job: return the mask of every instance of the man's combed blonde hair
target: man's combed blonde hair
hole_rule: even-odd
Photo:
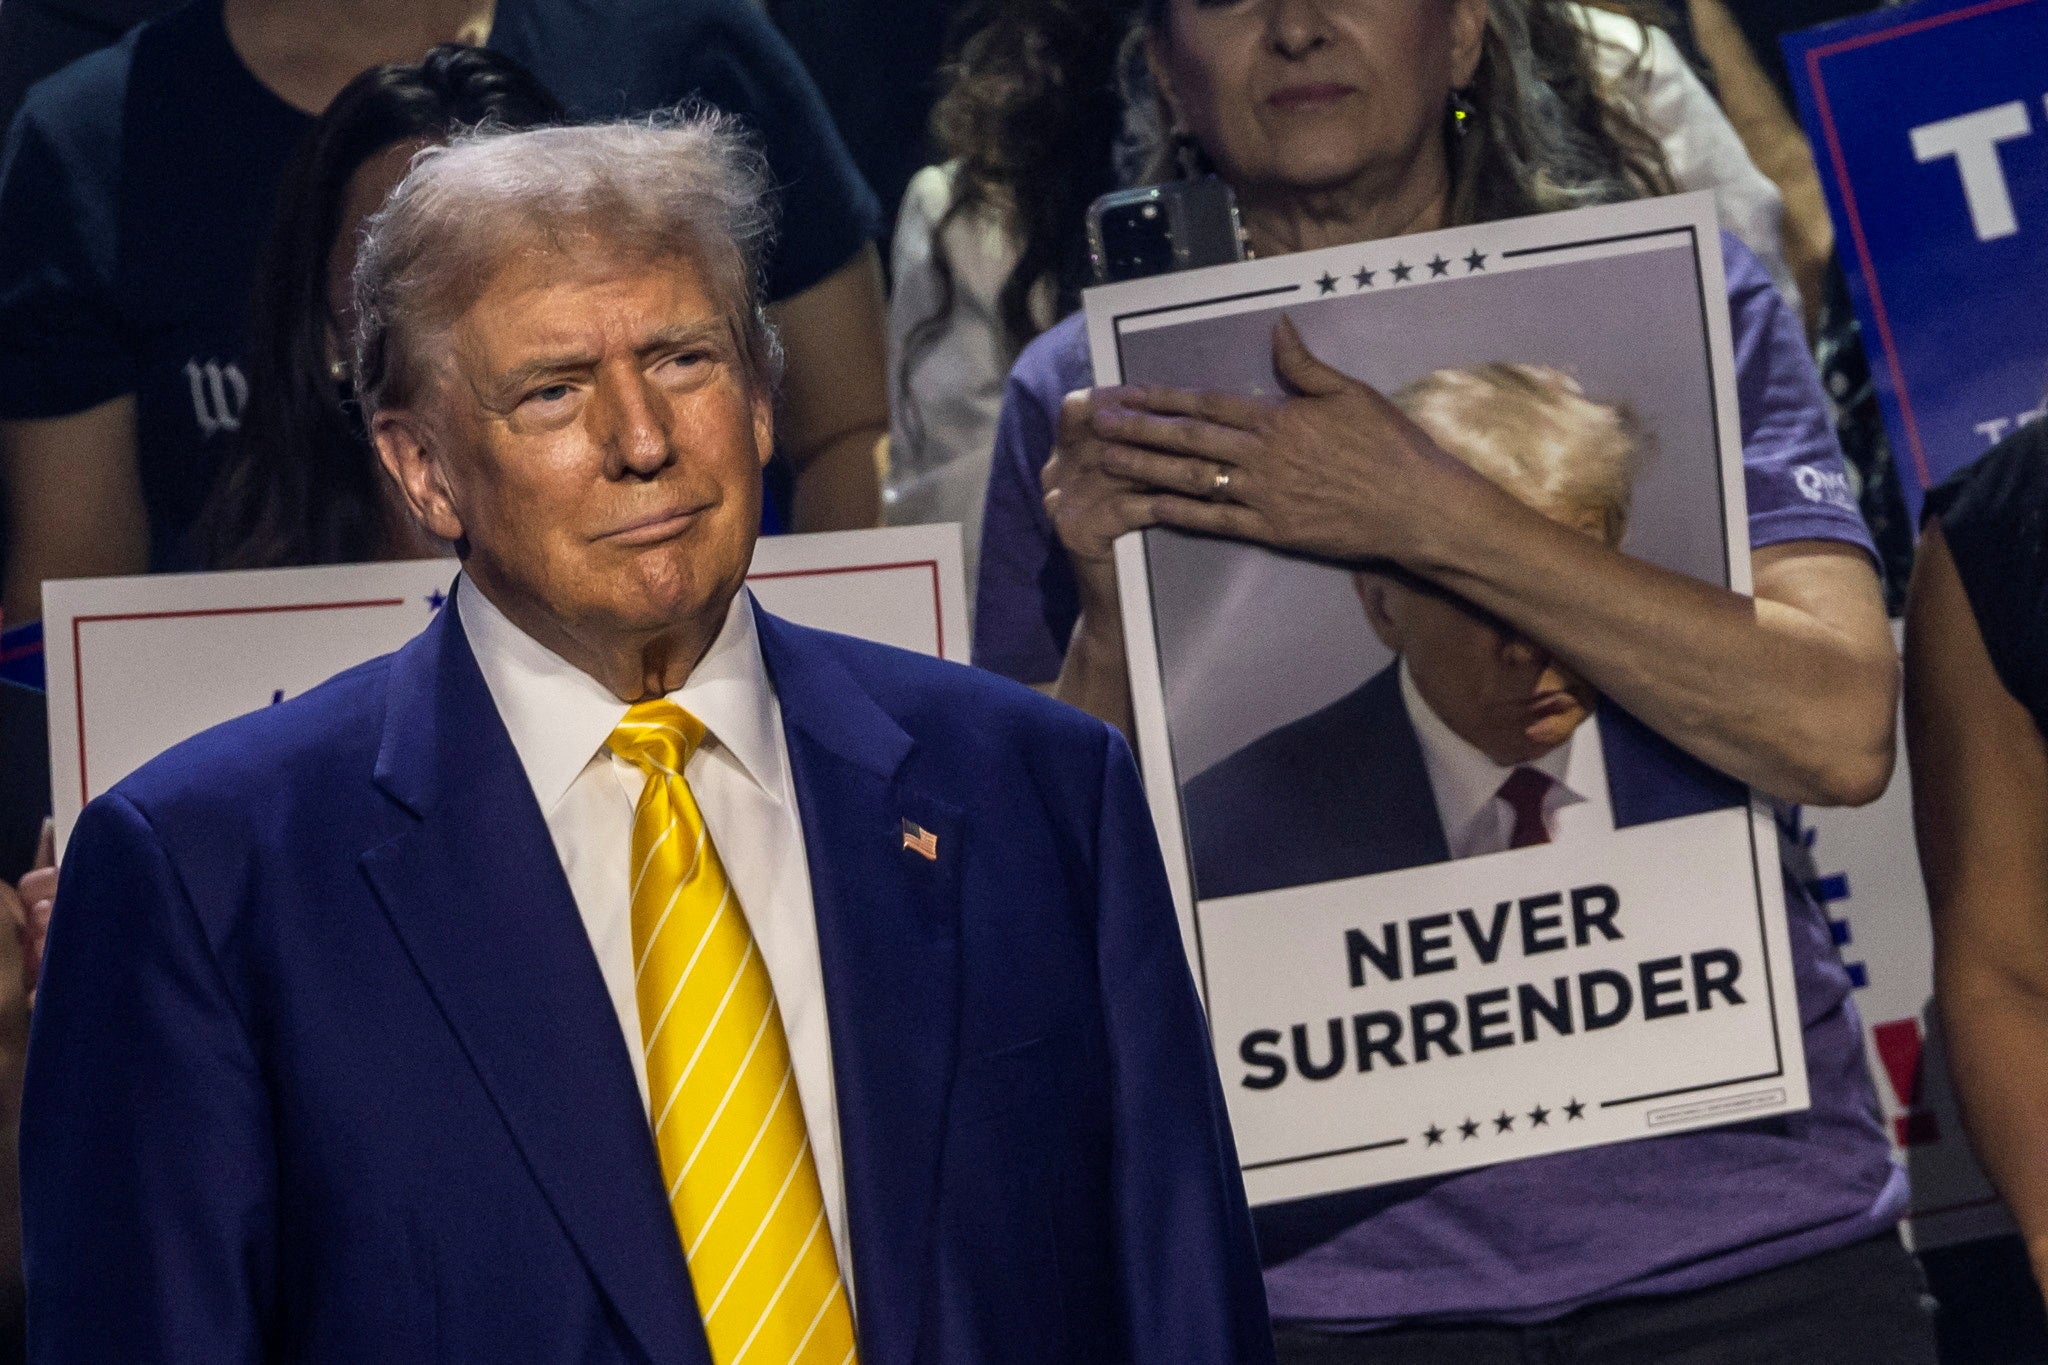
[[[1469,368],[1438,370],[1400,389],[1391,400],[1445,450],[1523,502],[1560,519],[1591,511],[1600,517],[1606,543],[1618,546],[1625,530],[1634,481],[1648,453],[1649,439],[1629,407],[1592,400],[1574,378],[1557,368],[1521,363],[1490,363]]]
[[[771,391],[780,378],[781,352],[762,305],[762,266],[775,221],[766,163],[755,144],[729,115],[699,109],[602,124],[510,131],[485,125],[420,153],[383,208],[367,222],[352,282],[357,319],[352,351],[356,389],[367,409],[403,406],[416,399],[444,331],[478,298],[497,268],[521,252],[615,252],[646,261],[690,260],[733,324],[740,353],[753,379]]]

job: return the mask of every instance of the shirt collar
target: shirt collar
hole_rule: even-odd
[[[509,619],[464,574],[456,589],[459,619],[543,814],[553,809],[619,724],[629,708],[600,683],[532,638]],[[755,784],[779,800],[782,795],[778,707],[760,650],[750,594],[743,588],[734,597],[720,631],[682,687],[667,696],[702,721],[711,735],[704,747],[723,749]]]
[[[1447,836],[1457,842],[1496,797],[1514,767],[1499,765],[1455,732],[1432,709],[1415,684],[1405,658],[1399,663],[1399,680],[1403,705],[1418,739],[1437,808]],[[1524,765],[1550,776],[1567,802],[1584,798],[1566,778],[1574,775],[1570,761],[1583,724],[1563,744]]]

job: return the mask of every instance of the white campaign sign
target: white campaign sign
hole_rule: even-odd
[[[50,582],[44,586],[44,611],[54,812],[60,849],[84,804],[155,755],[208,727],[307,690],[346,668],[394,650],[423,629],[445,600],[457,569],[452,559],[396,563]],[[958,526],[946,525],[762,538],[747,581],[762,608],[788,619],[940,657],[965,658],[967,645],[963,564]]]
[[[1455,859],[1418,748],[1417,701],[1390,682],[1408,664],[1353,622],[1370,587],[1344,571],[1219,542],[1156,532],[1127,536],[1116,547],[1136,723],[1147,790],[1205,1004],[1250,1198],[1264,1204],[1547,1153],[1795,1112],[1809,1103],[1773,816],[1767,803],[1714,775],[1675,777],[1690,762],[1605,702],[1559,745],[1592,802],[1554,842]],[[1389,393],[1434,371],[1513,361],[1566,370],[1598,396],[1648,415],[1667,480],[1632,524],[1623,551],[1748,592],[1748,529],[1729,320],[1711,197],[1685,196],[1308,253],[1108,286],[1085,298],[1096,382],[1189,385],[1271,394],[1266,338],[1283,309],[1318,356]],[[1428,811],[1437,849],[1347,875],[1302,842],[1370,846],[1415,811]],[[1403,713],[1412,770],[1339,771],[1358,718]],[[1642,814],[1645,780],[1705,795]],[[1360,814],[1375,785],[1406,783],[1414,798]],[[1198,895],[1209,877],[1248,877],[1250,890]],[[1359,639],[1329,645],[1333,621]]]
[[[1873,1081],[1898,1160],[1910,1174],[1913,1204],[1904,1231],[1915,1249],[1932,1249],[2016,1231],[2016,1226],[1969,1149],[1933,1009],[1933,949],[1929,905],[1915,846],[1910,779],[1903,742],[1891,784],[1882,799],[1862,808],[1803,809],[1788,813],[1789,833],[1807,853],[1809,886],[1824,907],[1853,977]]]

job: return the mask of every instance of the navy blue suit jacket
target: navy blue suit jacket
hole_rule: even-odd
[[[543,818],[451,606],[418,639],[299,698],[212,730],[147,765],[86,809],[70,844],[32,1035],[21,1140],[32,1356],[36,1361],[709,1362],[626,1046]],[[861,1356],[866,1365],[973,1362],[1270,1362],[1261,1282],[1219,1088],[1136,772],[1120,739],[1095,721],[990,675],[760,616],[760,643],[779,696],[809,857],[834,1056]],[[937,835],[936,861],[902,848],[905,817]]]
[[[1184,805],[1198,893],[1206,898],[1233,895],[1399,870],[1448,860],[1450,856],[1418,738],[1405,711],[1395,663],[1330,706],[1264,736],[1184,784]],[[1597,709],[1615,827],[1624,828],[1747,803],[1747,788],[1687,754],[1605,699]]]

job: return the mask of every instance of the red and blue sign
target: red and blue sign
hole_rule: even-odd
[[[2042,417],[2048,390],[2048,0],[1924,0],[1789,36],[1783,43],[1832,215],[1910,510],[1917,520],[1924,491],[1975,459],[2019,426]]]

